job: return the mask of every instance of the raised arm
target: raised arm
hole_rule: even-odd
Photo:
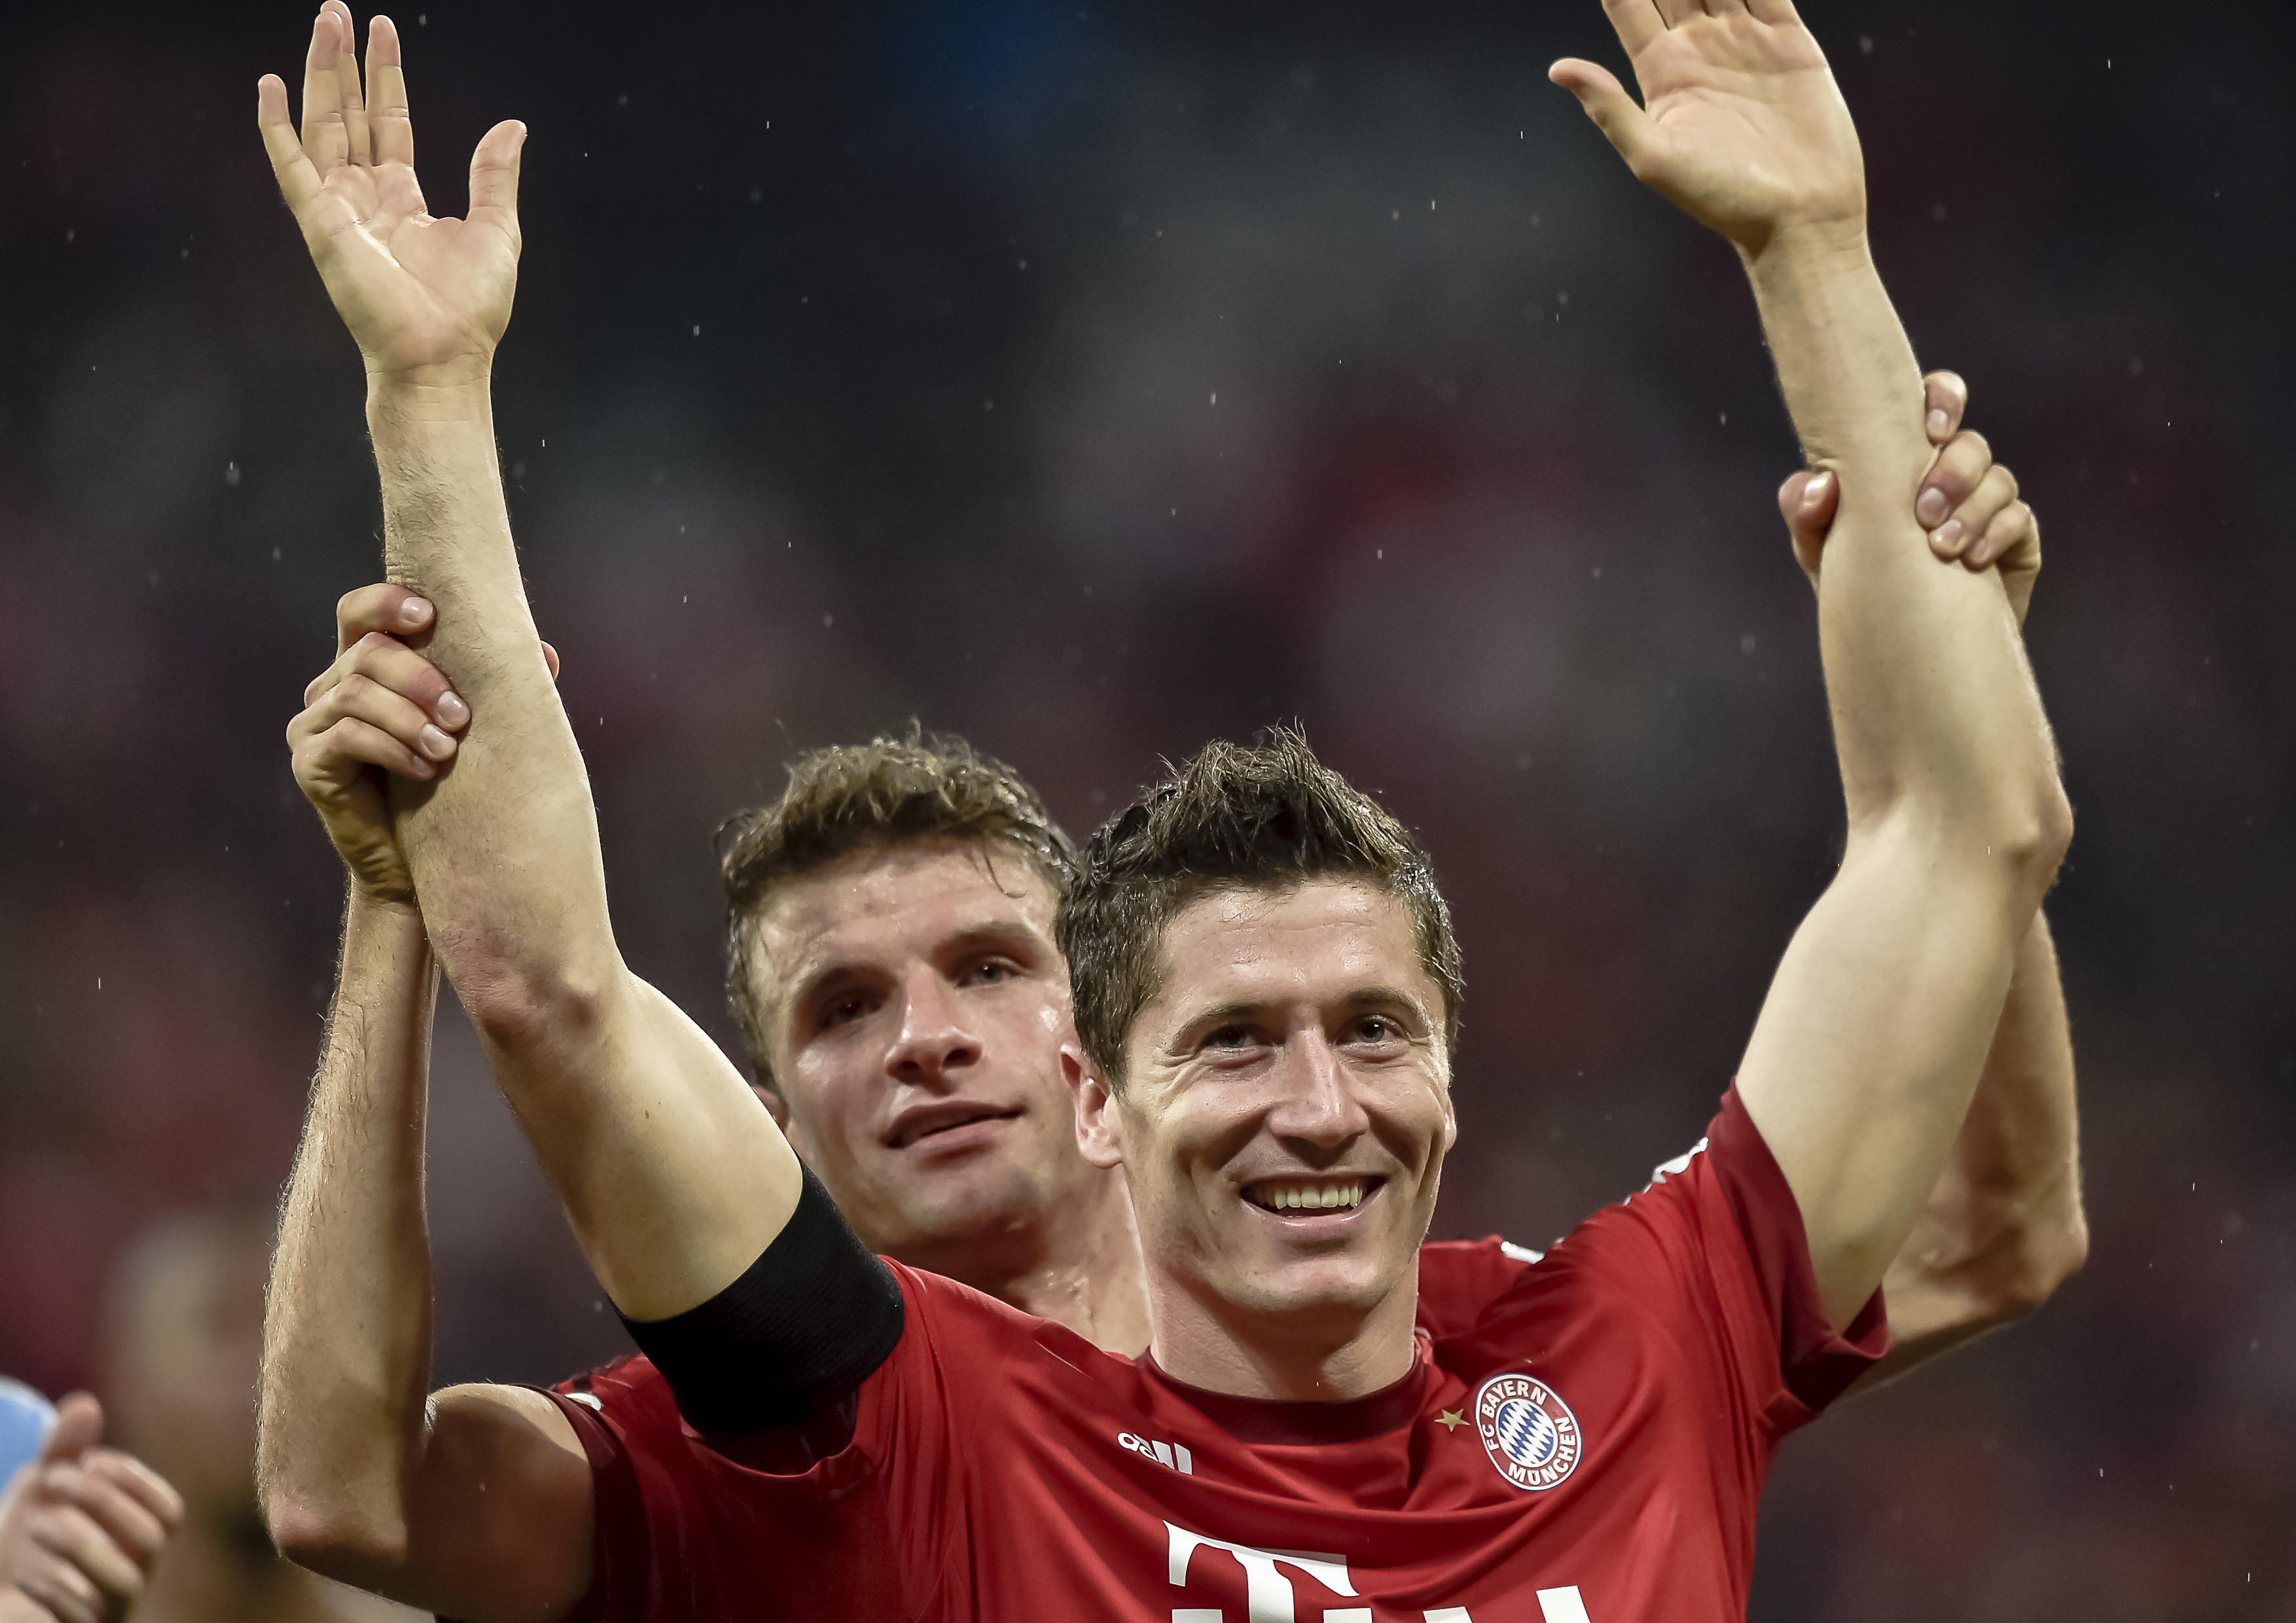
[[[2080,1189],[2074,1061],[2062,988],[2046,919],[2038,914],[2021,947],[2009,992],[1967,1117],[1928,1202],[1885,1277],[1891,1348],[1851,1390],[1869,1389],[2036,1309],[2086,1260],[2087,1239]],[[1967,391],[1958,376],[1940,372],[1927,378],[1928,433],[1944,447],[1923,488],[1940,492],[1935,505],[1916,499],[1937,552],[1972,569],[1999,568],[2021,629],[2041,562],[2038,524],[2007,468],[1995,465],[1981,437],[1959,430]],[[1790,477],[1778,493],[1798,560],[1816,587],[1839,490],[1833,481],[1805,471]]]
[[[1935,558],[1914,514],[1913,495],[1929,463],[1918,371],[1866,249],[1862,160],[1848,112],[1816,45],[1785,0],[1605,1],[1643,88],[1641,107],[1595,64],[1565,61],[1554,69],[1640,177],[1732,241],[1746,263],[1789,407],[1809,457],[1840,479],[1841,505],[1819,587],[1820,637],[1849,823],[1842,867],[1789,946],[1739,1069],[1740,1094],[1797,1196],[1827,1313],[1845,1324],[1870,1297],[1914,1226],[1965,1116],[2010,981],[2013,962],[2070,835],[2051,739],[1997,571],[1978,574]]]
[[[431,217],[418,189],[399,42],[388,20],[375,19],[370,37],[371,115],[362,95],[348,12],[331,0],[313,28],[299,140],[275,76],[259,86],[259,120],[277,177],[332,298],[366,360],[369,423],[381,473],[389,574],[437,605],[437,628],[427,652],[473,717],[452,769],[425,786],[393,785],[394,807],[432,943],[488,1049],[497,1076],[609,1296],[632,1318],[666,1318],[705,1301],[742,1274],[785,1225],[801,1187],[798,1162],[762,1106],[707,1036],[623,965],[611,935],[593,807],[574,734],[553,693],[524,598],[495,453],[488,386],[493,356],[510,314],[520,243],[515,197],[523,127],[497,124],[473,154],[468,218]]]
[[[380,620],[407,635],[428,629],[430,606],[393,586],[346,597],[338,662],[312,684],[289,732],[296,775],[351,873],[339,983],[274,1256],[258,1414],[258,1486],[266,1521],[283,1553],[316,1571],[413,1605],[478,1623],[536,1623],[562,1615],[589,1586],[593,1506],[591,1470],[570,1426],[548,1398],[521,1389],[468,1386],[430,1396],[431,1278],[422,1186],[428,1062],[437,976],[411,881],[383,804],[383,770],[429,779],[455,753],[453,734],[467,717],[446,700],[445,684],[408,648],[359,635],[360,622]]]

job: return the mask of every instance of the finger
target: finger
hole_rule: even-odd
[[[1967,386],[1959,374],[1944,369],[1928,374],[1924,381],[1925,407],[1925,429],[1932,445],[1941,445],[1958,430],[1965,413],[1968,398]]]
[[[2013,511],[2023,505],[2017,501],[2017,486],[2013,474],[2006,468],[1996,467],[1967,505],[1972,515],[1963,521],[1970,539],[1963,560],[1972,570],[1981,570],[1997,561],[2014,537],[2017,518]]]
[[[1782,512],[1786,520],[1795,560],[1816,587],[1818,579],[1824,545],[1838,507],[1839,485],[1830,470],[1801,470],[1784,481],[1778,495]]]
[[[1604,0],[1604,9],[1621,44],[1631,58],[1666,33],[1668,25],[1651,0]]]
[[[341,718],[356,718],[381,730],[406,749],[429,760],[444,760],[455,753],[455,740],[433,723],[429,712],[400,693],[364,674],[350,673],[312,709],[322,732]]]
[[[69,1394],[56,1405],[56,1418],[37,1456],[41,1464],[76,1460],[101,1439],[104,1417],[100,1403],[90,1393],[78,1391]]]
[[[315,19],[312,39],[307,59],[302,108],[301,146],[322,177],[348,159],[348,139],[339,67],[340,53],[349,47],[349,41],[341,36],[342,23],[332,10],[323,7]]]
[[[2018,484],[2013,474],[2005,466],[1990,465],[1973,490],[1959,505],[1939,530],[1957,524],[1964,541],[1972,546],[1999,513],[2015,501]]]
[[[308,202],[323,191],[318,172],[292,126],[283,81],[276,75],[266,74],[258,79],[258,127],[280,188],[291,210],[300,217]]]
[[[94,1519],[74,1503],[51,1506],[36,1520],[29,1529],[32,1542],[84,1574],[99,1590],[112,1595],[132,1598],[143,1590],[143,1576],[140,1569]]]
[[[1997,466],[1989,468],[1968,498],[1932,534],[1932,546],[1940,557],[1960,557],[1972,569],[1984,569],[1992,560],[1991,556],[1973,556],[1977,545],[1995,517],[2014,501],[2017,488],[2014,476],[2006,468]]]
[[[389,582],[362,587],[341,596],[336,609],[339,655],[371,632],[396,636],[422,630],[430,625],[435,611],[430,602],[409,588]]]
[[[1639,176],[1639,155],[1644,149],[1650,120],[1646,113],[1624,90],[1613,74],[1599,65],[1577,59],[1563,59],[1550,66],[1549,79],[1574,94],[1584,111]]]
[[[452,690],[443,675],[422,656],[391,637],[371,634],[348,652],[342,661],[346,676],[356,674],[372,678],[391,691],[422,707],[430,717],[452,731],[468,723],[469,708]]]
[[[400,41],[391,19],[379,14],[371,20],[367,68],[373,159],[375,164],[398,163],[413,167],[414,155],[410,111],[403,70]]]
[[[146,1463],[124,1451],[107,1447],[92,1451],[86,1468],[102,1476],[120,1490],[131,1496],[169,1533],[181,1525],[185,1516],[185,1504],[177,1490]]]
[[[1704,14],[1699,0],[1655,0],[1656,8],[1669,29],[1679,27],[1693,19]]]
[[[1748,0],[1749,10],[1756,19],[1767,24],[1787,26],[1798,24],[1800,20],[1797,12],[1791,0]]]
[[[1704,0],[1703,8],[1708,15],[1718,17],[1743,16],[1747,14],[1746,0]]]
[[[92,1478],[83,1478],[70,1489],[70,1504],[94,1522],[115,1549],[142,1575],[147,1575],[167,1544],[168,1533],[154,1516],[113,1484]]]
[[[358,717],[341,717],[311,737],[294,757],[292,765],[297,782],[306,786],[343,783],[357,776],[362,767],[372,766],[417,781],[428,781],[436,776],[437,768],[388,732]]]
[[[1838,509],[1839,484],[1830,470],[1800,470],[1783,483],[1778,493],[1780,506],[1799,552],[1821,548]]]
[[[1958,433],[1939,450],[1918,491],[1915,503],[1915,517],[1925,529],[1936,529],[1966,500],[1993,464],[1989,444],[1973,430]]]
[[[541,644],[545,664],[552,680],[554,684],[559,678],[562,667],[560,657],[554,648],[545,641]]]
[[[472,163],[469,219],[473,225],[484,221],[504,231],[515,244],[519,240],[516,207],[521,157],[527,133],[526,126],[517,120],[507,120],[491,128],[474,152]]]
[[[372,166],[372,157],[365,102],[356,47],[356,23],[345,0],[325,0],[326,5],[338,18],[341,47],[337,55],[337,75],[344,119],[348,161],[357,165]]]
[[[24,1594],[45,1609],[57,1623],[102,1623],[103,1601],[100,1591],[90,1578],[67,1561],[44,1552],[29,1552],[15,1576],[16,1586]]]

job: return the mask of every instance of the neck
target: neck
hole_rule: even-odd
[[[1011,1233],[1004,1244],[982,1244],[976,1236],[932,1256],[904,1247],[902,1261],[942,1274],[1029,1314],[1062,1324],[1106,1351],[1135,1357],[1149,1344],[1150,1321],[1139,1243],[1128,1190],[1119,1173],[1095,1173],[1074,1198],[1059,1201],[1040,1219]]]
[[[1407,1375],[1415,1355],[1416,1255],[1407,1274],[1368,1311],[1351,1306],[1275,1316],[1227,1300],[1193,1283],[1159,1273],[1148,1280],[1153,1357],[1165,1373],[1185,1384],[1227,1395],[1275,1401],[1345,1402],[1368,1397]]]

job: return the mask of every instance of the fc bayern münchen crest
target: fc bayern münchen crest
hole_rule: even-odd
[[[1553,1389],[1527,1373],[1509,1373],[1490,1377],[1479,1388],[1474,1399],[1474,1416],[1486,1453],[1499,1474],[1518,1488],[1538,1493],[1556,1487],[1572,1472],[1582,1455],[1582,1437],[1574,1414]]]

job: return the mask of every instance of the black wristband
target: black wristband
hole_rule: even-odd
[[[681,1414],[697,1430],[720,1436],[741,1436],[800,1422],[849,1395],[890,1357],[903,1332],[905,1312],[901,1292],[889,1268],[859,1242],[810,1168],[803,1168],[800,1201],[784,1228],[745,1273],[715,1297],[685,1313],[657,1321],[622,1321],[671,1388]]]

